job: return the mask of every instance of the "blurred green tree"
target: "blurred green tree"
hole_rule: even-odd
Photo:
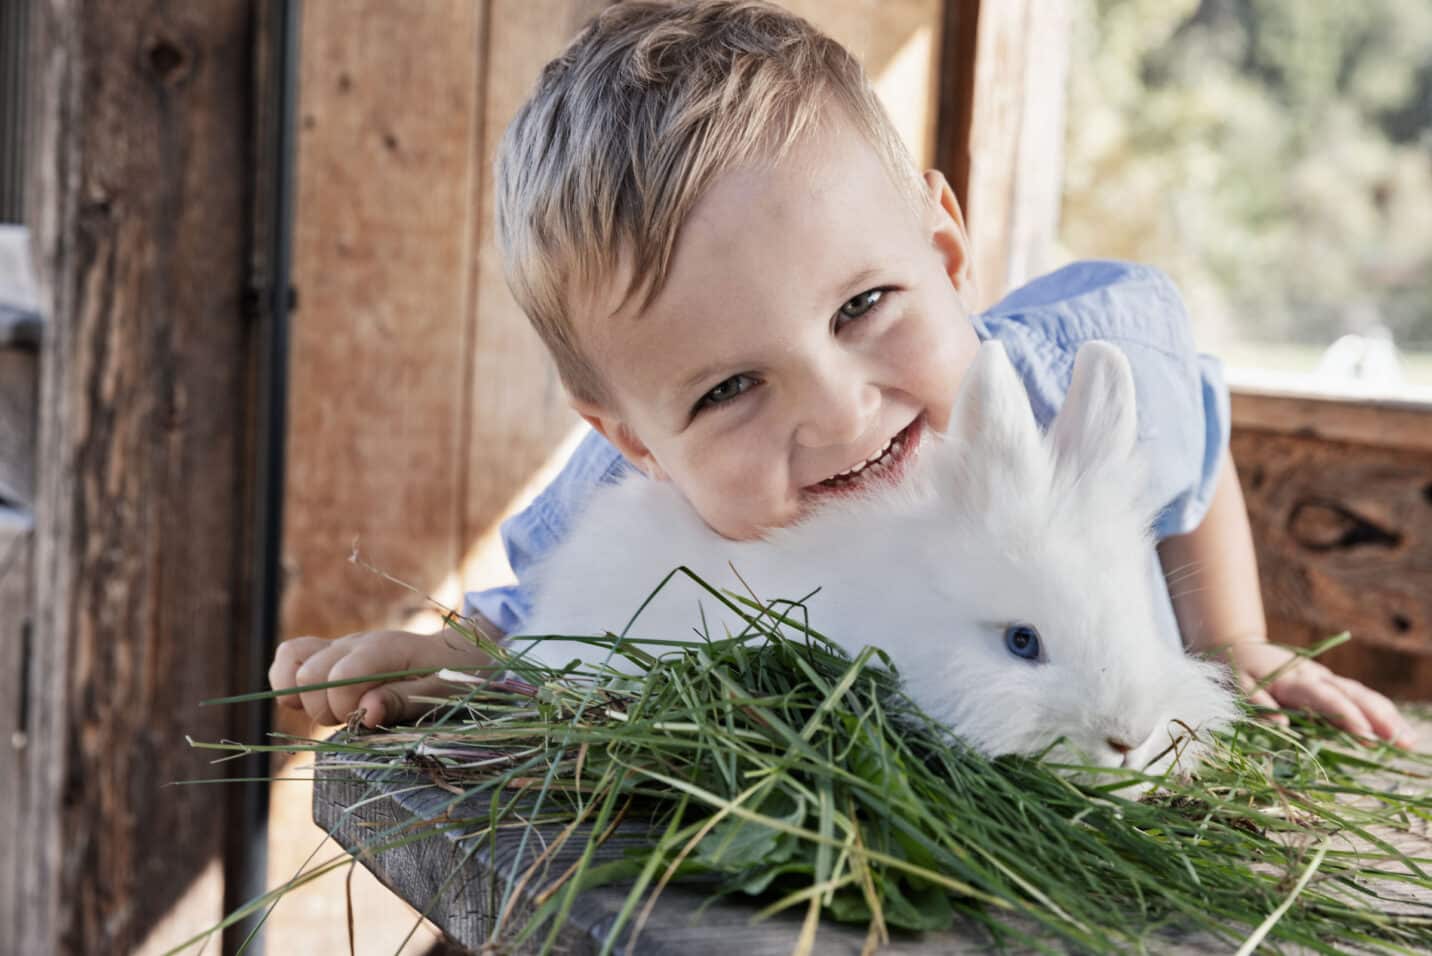
[[[1239,341],[1326,344],[1341,333],[1380,323],[1392,332],[1400,347],[1432,351],[1432,3],[1427,0],[1364,0],[1356,5],[1310,0],[1076,0],[1061,241],[1070,257],[1106,256],[1150,262],[1173,273],[1189,301],[1203,345],[1218,349]]]

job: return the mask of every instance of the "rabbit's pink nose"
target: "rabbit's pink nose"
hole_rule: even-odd
[[[1121,754],[1127,755],[1135,746],[1115,737],[1109,737],[1105,739],[1109,747]]]

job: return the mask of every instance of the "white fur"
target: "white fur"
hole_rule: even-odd
[[[744,594],[748,584],[762,600],[805,598],[811,625],[854,654],[870,643],[888,652],[915,703],[976,748],[991,755],[1041,752],[1063,737],[1050,758],[1115,767],[1123,759],[1107,742],[1111,737],[1137,742],[1128,763],[1161,771],[1174,755],[1150,764],[1181,733],[1178,723],[1207,730],[1225,726],[1237,712],[1221,669],[1189,658],[1157,633],[1149,568],[1151,512],[1140,503],[1146,472],[1136,454],[1133,379],[1125,356],[1111,344],[1087,343],[1078,353],[1068,398],[1046,437],[1039,432],[1021,383],[998,342],[983,344],[957,400],[948,436],[930,435],[901,484],[830,504],[805,521],[752,542],[731,542],[710,531],[670,483],[635,478],[596,492],[570,534],[537,571],[536,612],[525,628],[528,635],[616,634],[671,569],[684,564],[714,586]],[[691,639],[703,620],[712,638],[740,631],[744,623],[691,581],[679,575],[661,590],[628,631],[628,638]],[[607,648],[545,640],[531,645],[530,656],[549,664],[608,659]],[[1003,635],[1012,622],[1036,626],[1047,660],[1035,664],[1009,653]],[[1182,755],[1189,768],[1201,749],[1195,745]]]

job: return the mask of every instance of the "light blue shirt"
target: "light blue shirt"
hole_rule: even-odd
[[[1229,401],[1219,361],[1196,352],[1186,310],[1171,280],[1154,268],[1118,262],[1091,261],[1072,264],[1014,291],[988,311],[970,318],[980,339],[999,339],[1029,392],[1032,408],[1041,427],[1048,427],[1068,391],[1076,350],[1087,340],[1105,340],[1120,346],[1130,361],[1136,386],[1139,442],[1151,466],[1151,492],[1162,507],[1154,527],[1157,540],[1196,529],[1208,509],[1229,430]],[[531,608],[531,593],[525,581],[529,567],[562,539],[592,490],[633,470],[610,443],[594,432],[587,435],[557,478],[522,512],[505,522],[500,531],[518,584],[466,594],[464,613],[477,610],[507,633],[518,633]],[[1156,552],[1149,556],[1164,637],[1177,643],[1178,631]]]

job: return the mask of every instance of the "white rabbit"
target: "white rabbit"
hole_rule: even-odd
[[[535,612],[523,628],[526,635],[595,635],[621,632],[640,604],[675,566],[686,565],[712,585],[745,594],[747,583],[762,600],[808,598],[809,624],[854,654],[870,643],[888,652],[916,706],[988,755],[1049,753],[1049,759],[1104,767],[1133,766],[1160,772],[1178,755],[1181,769],[1191,769],[1203,749],[1197,744],[1169,747],[1187,728],[1223,728],[1238,713],[1221,667],[1189,657],[1158,634],[1148,566],[1153,512],[1140,498],[1147,474],[1135,451],[1136,420],[1133,378],[1125,356],[1109,343],[1086,343],[1077,354],[1070,391],[1047,435],[1040,433],[1021,383],[999,342],[983,344],[961,388],[947,436],[930,435],[902,481],[827,505],[799,524],[773,531],[760,541],[735,542],[711,532],[671,484],[637,477],[596,491],[568,537],[537,570]],[[744,623],[691,581],[678,575],[661,590],[626,633],[629,638],[690,639],[702,620],[713,639],[742,630]],[[607,648],[557,641],[527,642],[517,637],[511,646],[558,667],[575,657],[624,666]]]

